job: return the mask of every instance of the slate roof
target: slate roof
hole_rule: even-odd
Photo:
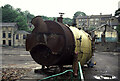
[[[3,26],[1,27],[16,27],[17,25],[17,23],[4,23],[0,24],[1,25]]]
[[[28,32],[23,30],[19,30],[14,33],[18,34],[31,34]]]
[[[109,18],[113,16],[110,14],[106,15],[96,15],[86,16],[82,16],[80,15],[76,17],[78,18],[82,19],[81,18],[85,19],[90,18],[97,18],[104,17]]]

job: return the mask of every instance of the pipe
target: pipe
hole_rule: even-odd
[[[61,73],[50,76],[44,78],[38,81],[40,81],[45,80],[53,77],[61,75],[66,73],[67,72],[71,71],[72,72],[74,71],[72,70],[67,70]]]
[[[31,23],[33,24],[35,28],[34,28],[33,32],[43,32],[44,33],[48,31],[47,26],[46,24],[40,16],[36,16],[36,17],[32,19]]]
[[[80,61],[78,62],[79,68],[79,73],[82,81],[84,81],[84,79],[81,66]]]

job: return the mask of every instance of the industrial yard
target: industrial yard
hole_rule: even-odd
[[[26,51],[25,48],[19,48],[7,47],[3,47],[2,50],[2,78],[3,80],[12,79],[10,80],[17,79],[28,80],[36,81],[43,78],[47,76],[47,75],[43,74],[45,75],[38,73],[34,73],[35,68],[36,69],[40,69],[41,67],[42,66],[38,64],[34,61],[29,53],[29,52]],[[96,52],[98,51],[94,52],[94,56],[92,57],[92,61],[97,63],[96,64],[93,68],[88,67],[90,68],[88,68],[85,64],[83,71],[83,73],[85,80],[91,80],[104,79],[99,77],[103,75],[104,75],[108,76],[105,78],[109,79],[107,78],[113,77],[111,78],[116,80],[119,79],[120,70],[120,66],[118,65],[119,61],[120,53],[118,52]]]
[[[0,64],[0,81],[107,81],[120,81],[120,23],[120,0],[108,0],[110,1],[104,0],[97,1],[73,0],[68,1],[64,0],[65,1],[60,0],[56,1],[55,0],[47,1],[43,1],[39,0],[33,1],[21,0],[20,2],[15,0],[10,1],[8,0],[3,0],[0,6]]]

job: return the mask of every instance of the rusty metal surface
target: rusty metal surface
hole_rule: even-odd
[[[36,62],[42,65],[47,65],[45,66],[54,65],[61,65],[72,64],[73,55],[75,46],[73,34],[72,33],[68,27],[61,23],[53,21],[43,21],[41,17],[37,16],[39,17],[35,17],[32,21],[32,23],[35,27],[31,34],[28,35],[26,41],[26,50],[29,50],[32,57]]]

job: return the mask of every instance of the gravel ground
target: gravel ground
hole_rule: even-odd
[[[0,78],[2,74],[2,81],[11,81],[9,80],[14,81],[19,81],[19,79],[23,79],[22,81],[27,80],[25,79],[29,79],[31,81],[38,81],[38,80],[43,78],[47,76],[40,73],[35,73],[34,70],[37,69],[41,68],[41,65],[38,64],[34,61],[29,53],[25,51],[25,48],[3,48],[2,52],[2,56],[1,56],[0,60],[2,60],[1,66],[0,64]],[[118,64],[119,64],[119,60],[120,54],[119,52],[95,52],[95,54],[92,59],[93,59],[93,63],[94,61],[98,64],[92,68],[84,68],[83,72],[84,74],[84,78],[89,81],[90,80],[92,81],[97,78],[94,77],[97,76],[104,74],[109,74],[115,76],[117,80],[119,78],[120,68]]]
[[[2,81],[16,81],[14,80],[20,79],[26,74],[31,71],[31,69],[21,68],[2,68]]]

